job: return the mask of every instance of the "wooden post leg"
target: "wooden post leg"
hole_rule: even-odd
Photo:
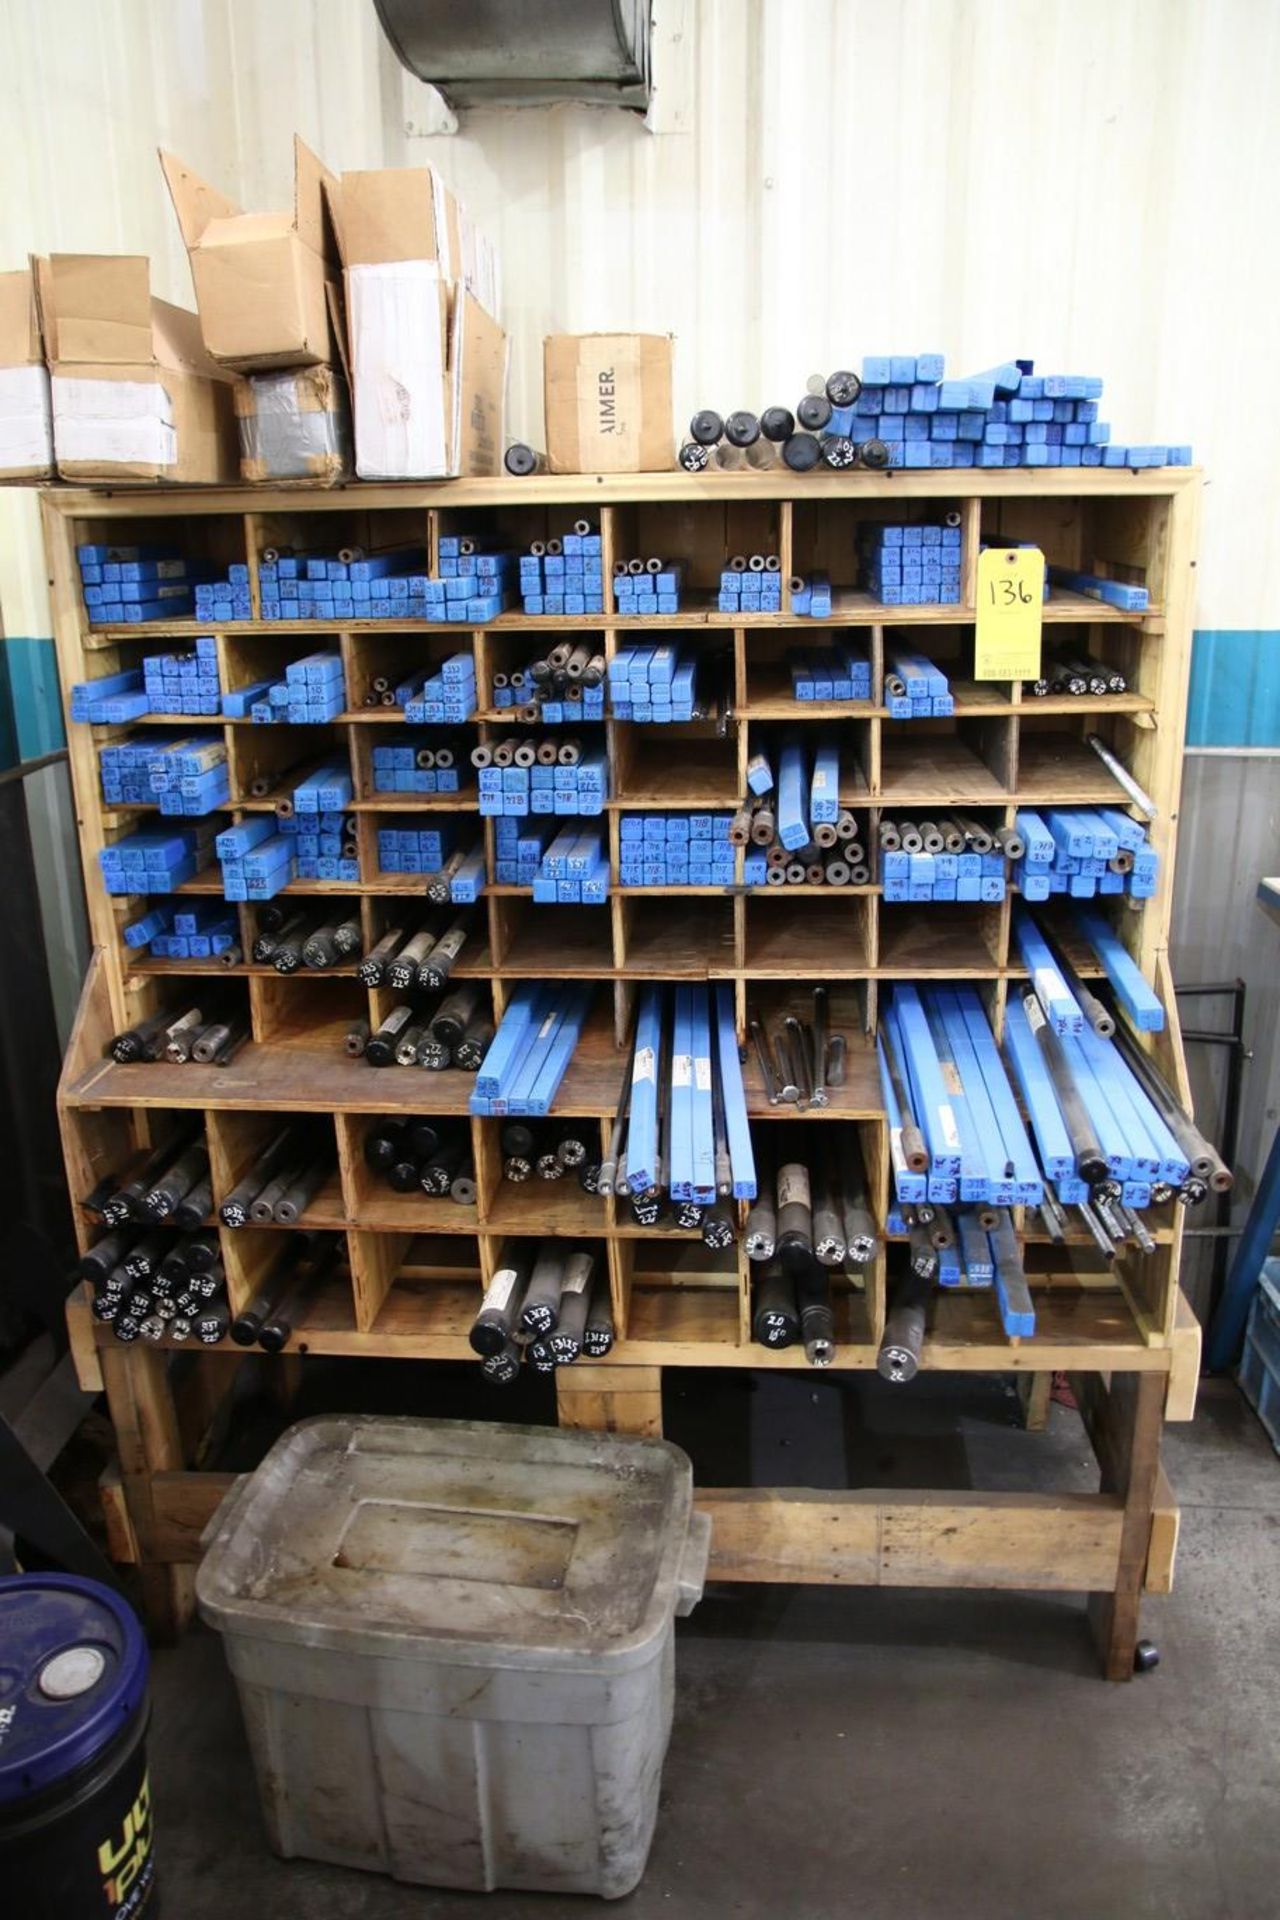
[[[1047,1427],[1053,1375],[1047,1371],[1021,1374],[1018,1378],[1018,1389],[1023,1409],[1025,1431],[1042,1431]]]
[[[168,1379],[166,1354],[140,1345],[101,1350],[102,1371],[119,1454],[122,1484],[138,1549],[147,1625],[158,1640],[174,1640],[190,1617],[194,1606],[194,1567],[161,1564],[153,1556],[154,1519],[150,1481],[153,1473],[180,1469],[184,1463],[177,1410]]]
[[[661,1368],[577,1363],[571,1367],[559,1369],[555,1375],[559,1421],[562,1426],[661,1438],[662,1434]]]
[[[1101,1490],[1124,1500],[1124,1517],[1115,1589],[1090,1595],[1090,1616],[1108,1680],[1130,1680],[1139,1630],[1139,1610],[1149,1552],[1158,1477],[1165,1376],[1155,1372],[1112,1374],[1109,1389],[1091,1376],[1090,1413],[1086,1418],[1101,1468]]]

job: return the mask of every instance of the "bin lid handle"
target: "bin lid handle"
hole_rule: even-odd
[[[694,1510],[691,1515],[689,1526],[676,1578],[676,1616],[687,1617],[702,1598],[706,1580],[711,1540],[712,1520],[709,1514]]]

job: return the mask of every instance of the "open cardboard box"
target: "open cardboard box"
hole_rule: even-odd
[[[33,262],[51,381],[55,455],[59,474],[66,479],[162,481],[169,484],[218,483],[236,478],[237,460],[230,378],[205,352],[196,315],[151,297],[146,257],[73,254]]]
[[[493,253],[432,169],[405,169],[349,173],[328,194],[344,268],[357,473],[363,479],[426,479],[499,473],[503,447],[502,427],[508,341],[495,317],[497,274]]]
[[[0,274],[0,481],[22,483],[53,477],[55,471],[49,374],[46,367],[33,269],[29,267]]]
[[[238,371],[330,362],[333,357],[325,283],[338,271],[325,218],[324,192],[337,181],[295,135],[295,191],[292,211],[248,215],[174,156],[161,150],[160,159],[189,258],[205,347],[212,358]]]

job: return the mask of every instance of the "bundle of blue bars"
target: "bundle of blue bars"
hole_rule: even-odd
[[[823,570],[816,569],[807,576],[794,576],[790,584],[791,612],[799,617],[830,618],[833,611],[832,589],[829,575]]]
[[[405,825],[378,830],[378,849],[381,871],[430,876],[426,892],[431,899],[461,905],[474,903],[486,889],[487,875],[483,841],[466,842],[453,822],[440,832]]]
[[[555,762],[536,760],[531,764],[481,765],[478,772],[479,810],[482,817],[517,816],[539,814],[596,816],[602,812],[609,793],[609,770],[605,747],[570,741],[558,750]]]
[[[863,360],[861,393],[851,408],[834,408],[826,433],[848,435],[857,445],[875,439],[887,447],[890,465],[911,468],[987,467],[1154,467],[1191,464],[1190,446],[1113,444],[1109,425],[1097,417],[1104,383],[1096,376],[1062,374],[1036,375],[1032,360],[1012,361],[961,379],[945,379],[943,355],[869,356]]]
[[[579,823],[566,826],[551,841],[542,856],[532,881],[533,901],[549,904],[574,904],[601,905],[607,902],[610,878],[610,867],[607,844],[599,828],[584,830]],[[508,832],[515,822],[499,824]]]
[[[862,584],[883,605],[958,605],[961,597],[961,531],[958,513],[950,513],[942,523],[866,524],[859,531],[859,548]]]
[[[781,611],[781,586],[780,557],[775,554],[754,553],[748,556],[734,556],[721,574],[717,605],[719,611],[733,613],[776,613]]]
[[[195,591],[195,612],[199,618],[219,625],[252,619],[252,601],[248,566],[244,563],[236,563],[229,566],[225,575],[219,578],[207,579],[197,584]]]
[[[514,989],[492,1041],[480,1065],[468,1108],[472,1114],[538,1117],[548,1113],[580,1037],[594,994],[591,985],[521,983]]]
[[[778,843],[789,853],[812,845],[818,828],[834,829],[839,819],[840,758],[838,745],[826,738],[813,744],[789,737],[777,753],[777,784],[776,826]],[[748,760],[746,778],[748,792],[759,797],[775,787],[773,765],[762,750]],[[823,832],[819,844],[831,845],[836,835]]]
[[[157,805],[163,815],[200,817],[228,804],[230,792],[226,745],[221,736],[194,735],[178,740],[154,739],[105,747],[101,751],[102,798],[108,806]]]
[[[1153,898],[1158,884],[1159,858],[1141,824],[1116,808],[1071,808],[1019,809],[1015,825],[1026,850],[1016,864],[1016,877],[1024,899],[1037,903],[1059,893],[1075,898],[1126,894],[1135,899]]]
[[[204,580],[205,573],[171,548],[157,545],[120,546],[89,542],[76,548],[87,616],[91,625],[168,620],[189,616],[197,606],[198,583]]]
[[[478,625],[492,620],[507,607],[515,573],[515,556],[507,552],[479,553],[473,540],[447,534],[439,539],[439,574],[428,574],[426,549],[413,544],[372,552],[346,547],[333,556],[282,555],[259,566],[259,582],[264,620],[337,621],[402,618]]]
[[[886,639],[885,651],[884,699],[890,719],[907,719],[927,717],[949,717],[955,712],[955,703],[947,676],[934,662],[894,640]]]
[[[662,644],[651,647],[623,647],[616,652],[607,667],[610,707],[613,719],[658,724],[692,721],[696,702],[696,663],[694,655],[682,652],[675,644]]]
[[[1104,1222],[1112,1202],[1139,1211],[1178,1192],[1188,1199],[1199,1198],[1188,1159],[1115,1040],[1096,1029],[1063,975],[1045,964],[1038,968],[1030,991],[1011,990],[1006,1015],[1005,1048],[1020,1090],[1045,1173],[1061,1207],[1080,1207],[1087,1223],[1100,1205]]]
[[[378,867],[382,873],[425,874],[439,873],[458,842],[459,826],[450,819],[428,827],[410,825],[379,827],[377,833]]]
[[[519,586],[524,612],[531,615],[583,615],[604,613],[602,537],[587,519],[579,519],[565,536],[532,541],[528,552],[519,557]]]
[[[221,690],[216,642],[212,636],[199,636],[190,652],[145,656],[141,668],[133,668],[70,687],[70,719],[79,723],[119,725],[150,714],[189,717],[217,717],[221,711]]]
[[[345,680],[341,657],[337,652],[315,652],[287,664],[283,681],[263,681],[225,692],[222,703],[224,716],[231,718],[248,718],[257,724],[322,724],[337,718],[345,709]]]
[[[794,697],[801,702],[832,701],[869,701],[872,696],[870,659],[868,654],[853,643],[838,642],[825,649],[789,649],[787,662]]]
[[[247,819],[239,825],[228,827],[218,834],[214,849],[220,863],[224,898],[231,902],[271,898],[294,878],[296,854],[294,834],[280,831],[285,824],[268,815],[258,815]]]
[[[674,1201],[713,1207],[720,1196],[752,1200],[758,1189],[735,1030],[732,985],[644,986],[637,1002],[626,1129],[616,1165],[616,1191],[638,1197],[664,1192]]]
[[[735,877],[735,850],[730,838],[732,815],[707,813],[643,814],[622,814],[619,824],[620,842],[619,883],[625,887],[731,886]]]
[[[620,615],[638,618],[679,613],[685,569],[682,563],[665,562],[658,557],[616,562],[613,581],[615,610]]]
[[[886,903],[968,902],[1000,903],[1007,894],[1007,861],[1001,851],[978,853],[968,849],[960,853],[887,850],[881,852],[882,895]]]
[[[921,1203],[983,1207],[988,1229],[962,1214],[961,1245],[969,1237],[976,1256],[969,1283],[981,1285],[988,1253],[1002,1322],[1008,1337],[1027,1337],[1035,1332],[1034,1309],[1004,1208],[1042,1204],[1044,1183],[979,993],[973,988],[926,989],[895,983],[883,1003],[877,1049],[888,1121],[898,1228],[915,1225],[913,1209]],[[923,1141],[923,1165],[911,1166],[908,1128]],[[975,1228],[989,1236],[986,1247],[975,1236]],[[960,1279],[948,1266],[950,1285]]]
[[[214,830],[211,823],[199,827],[136,832],[108,844],[99,851],[99,863],[105,891],[113,895],[168,893],[196,875],[209,863],[214,851]]]
[[[411,725],[455,725],[464,723],[476,710],[476,684],[474,660],[470,651],[451,654],[440,662],[414,671],[391,689],[395,702],[404,709],[406,721]]]
[[[1149,608],[1149,590],[1144,586],[1113,580],[1096,574],[1050,565],[1047,571],[1047,584],[1064,587],[1126,612],[1143,612]]]
[[[397,729],[380,735],[371,755],[373,788],[375,793],[457,794],[462,790],[460,762],[465,750],[459,743],[443,740],[430,733]]]
[[[187,908],[157,906],[123,928],[124,945],[135,951],[149,950],[151,957],[176,960],[218,958],[239,951],[239,928],[236,916],[215,905],[202,904]]]

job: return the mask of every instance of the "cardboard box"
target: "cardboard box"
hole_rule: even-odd
[[[230,378],[205,352],[196,315],[150,296],[148,259],[136,256],[56,255],[35,263],[37,291],[51,381],[55,455],[59,474],[66,479],[162,481],[169,484],[224,483],[237,478],[236,440]]]
[[[293,211],[248,215],[174,156],[161,150],[160,159],[190,261],[205,348],[214,359],[239,371],[333,361],[325,283],[338,272],[325,212],[325,189],[336,179],[295,135],[295,190]]]
[[[363,479],[424,479],[499,473],[503,447],[502,423],[508,344],[495,315],[499,289],[496,256],[432,169],[405,169],[346,174],[329,198],[345,272],[349,367],[354,415],[356,472]]]
[[[550,336],[544,340],[544,399],[547,454],[552,473],[628,472],[666,470],[676,465],[672,417],[672,336],[588,334]]]
[[[0,481],[23,482],[51,478],[55,474],[49,373],[46,369],[33,269],[29,267],[0,274]]]
[[[324,365],[251,374],[234,382],[234,400],[240,443],[240,476],[251,483],[300,480],[332,485],[349,476],[352,466],[350,409],[345,378],[338,370]]]

